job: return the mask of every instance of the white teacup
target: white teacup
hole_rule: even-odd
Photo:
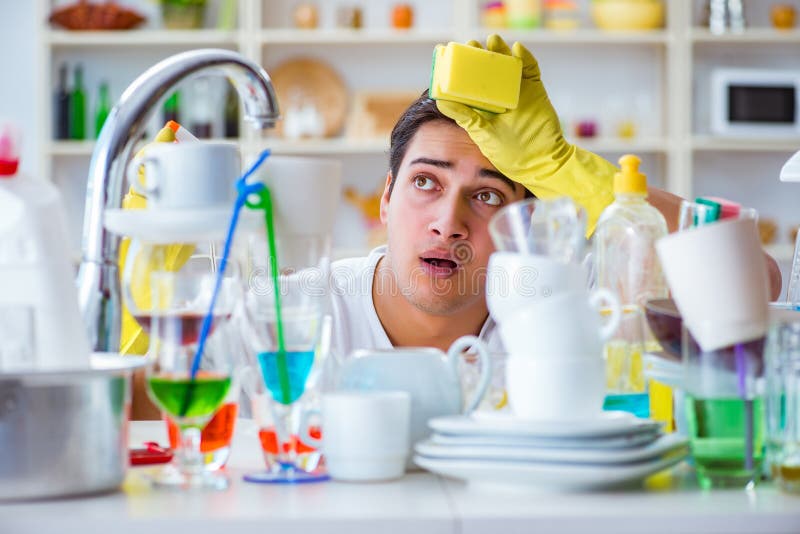
[[[719,222],[678,232],[662,238],[655,245],[673,297],[685,323],[693,336],[706,352],[764,336],[767,330],[769,310],[769,293],[767,268],[755,221],[750,218]]]
[[[127,167],[128,180],[134,190],[148,198],[147,209],[208,209],[232,207],[236,196],[235,183],[241,172],[241,163],[237,145],[229,142],[158,143],[148,146],[144,156],[134,158]],[[138,173],[140,165],[144,166],[146,182],[141,184]]]
[[[463,336],[452,344],[446,355],[439,350],[431,348],[399,348],[384,350],[357,350],[341,365],[336,385],[338,390],[374,390],[407,391],[411,397],[411,445],[427,437],[430,433],[427,422],[434,417],[471,412],[477,407],[486,392],[491,376],[490,354],[484,343],[474,336]],[[480,363],[481,375],[473,397],[464,404],[457,367],[463,351],[469,348],[476,349]],[[409,467],[413,466],[409,459]]]
[[[584,268],[579,264],[562,262],[546,256],[511,252],[494,252],[490,257],[487,268],[487,305],[492,316],[498,323],[502,323],[517,311],[539,301],[561,293],[581,291],[586,288],[587,274]]]
[[[506,349],[513,357],[533,356],[537,358],[568,358],[599,357],[602,353],[603,343],[611,337],[618,328],[621,316],[620,304],[615,294],[608,290],[600,288],[595,290],[588,295],[584,292],[567,292],[534,302],[517,311],[499,325],[500,334]],[[599,308],[610,310],[603,324],[600,318]]]
[[[307,416],[318,412],[321,416],[322,440],[311,437],[307,418],[301,426],[301,440],[320,448],[325,456],[326,468],[333,479],[345,481],[370,481],[395,479],[403,475],[410,450],[409,430],[410,426],[411,399],[408,393],[403,391],[360,391],[356,392],[335,392],[323,394],[320,411],[308,411]]]
[[[533,358],[510,356],[506,362],[506,384],[511,411],[520,418],[543,420],[565,420],[588,419],[598,416],[602,411],[605,394],[605,364],[600,354],[595,354],[588,357],[572,358]]]

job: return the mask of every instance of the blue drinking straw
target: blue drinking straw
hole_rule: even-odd
[[[246,203],[248,195],[259,193],[265,186],[261,183],[247,184],[247,180],[263,163],[270,154],[270,150],[264,150],[250,167],[236,182],[237,195],[228,229],[221,260],[210,302],[208,311],[204,317],[198,342],[198,347],[192,363],[190,378],[190,384],[181,413],[183,417],[190,406],[194,381],[200,366],[207,338],[213,322],[213,311],[221,286],[232,244],[241,209]]]

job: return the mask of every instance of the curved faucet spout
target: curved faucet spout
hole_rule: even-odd
[[[259,65],[232,51],[220,49],[201,49],[174,55],[156,64],[141,75],[125,90],[116,106],[111,110],[100,134],[91,159],[87,187],[82,243],[82,259],[78,277],[79,302],[94,350],[115,352],[119,350],[119,331],[121,319],[120,289],[117,271],[118,237],[107,232],[103,226],[105,208],[121,208],[123,194],[124,172],[135,142],[160,101],[175,85],[187,77],[200,71],[218,71],[230,79],[243,101],[245,119],[261,129],[272,128],[279,117],[278,102],[269,76]]]

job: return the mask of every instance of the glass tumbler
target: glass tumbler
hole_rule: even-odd
[[[765,357],[766,371],[767,455],[772,475],[778,487],[789,492],[800,493],[800,320],[786,320],[773,324],[769,332]]]
[[[763,361],[764,337],[717,350],[703,350],[684,326],[682,347],[683,357],[683,379],[685,390],[684,405],[688,435],[699,484],[704,489],[723,487],[749,488],[754,486],[761,472],[765,451],[764,366]]]

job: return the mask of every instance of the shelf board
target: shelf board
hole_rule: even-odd
[[[500,34],[509,44],[514,41],[518,41],[526,43],[583,44],[587,43],[596,44],[666,44],[669,39],[669,34],[662,30],[640,31],[614,31],[594,29],[554,30],[539,29],[529,30],[504,30],[480,29],[474,31],[480,35],[496,32]]]
[[[771,139],[767,138],[724,138],[712,136],[701,136],[692,137],[691,147],[695,151],[719,151],[764,152],[772,152],[793,153],[800,150],[800,138],[787,138],[783,137]]]
[[[669,142],[663,138],[639,138],[627,139],[598,137],[600,138],[569,138],[570,142],[577,145],[586,150],[594,152],[614,152],[663,153],[668,152],[669,146]]]
[[[264,138],[256,141],[255,150],[270,148],[276,154],[387,154],[389,149],[389,138],[371,139],[343,138],[301,140],[293,141],[275,138]]]
[[[81,141],[67,140],[58,140],[47,143],[45,150],[52,156],[60,156],[87,157],[92,155],[96,144],[94,140],[85,140]],[[234,139],[218,138],[204,139],[204,141],[215,142],[230,142]]]
[[[426,44],[432,44],[452,40],[454,35],[453,31],[443,30],[409,30],[375,29],[268,29],[260,31],[259,41],[262,45],[281,44],[351,44],[355,45],[370,44],[387,44],[398,43],[411,44],[415,43]]]
[[[794,251],[794,245],[790,243],[780,243],[776,244],[765,245],[764,248],[765,252],[779,262],[793,261]]]
[[[91,31],[71,31],[57,30],[46,32],[51,46],[80,47],[101,45],[108,46],[129,46],[133,45],[142,46],[187,45],[207,46],[212,45],[237,45],[240,38],[240,32],[235,30],[165,30]]]
[[[95,140],[77,141],[63,140],[65,141],[53,141],[47,144],[46,150],[53,156],[90,156],[94,150]]]
[[[742,32],[734,33],[715,34],[706,28],[692,28],[691,38],[694,43],[794,43],[800,42],[800,31],[796,30],[778,30],[770,28],[749,28]]]

